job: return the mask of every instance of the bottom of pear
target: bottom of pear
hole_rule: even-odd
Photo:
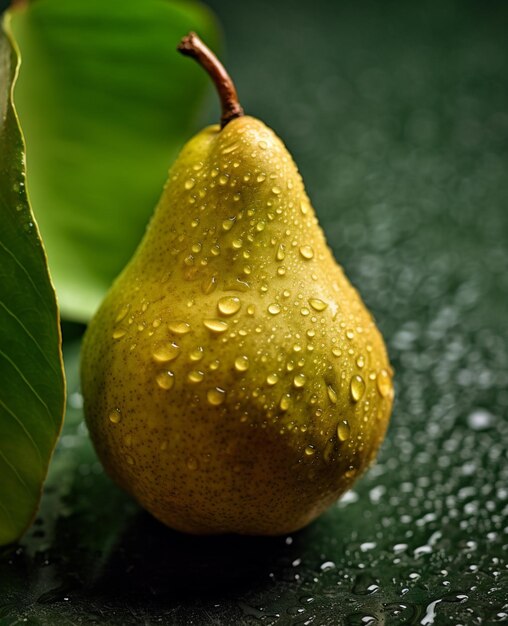
[[[330,506],[328,504],[322,508],[309,514],[290,524],[284,524],[268,527],[262,523],[257,524],[252,522],[244,524],[239,520],[238,525],[230,526],[213,525],[213,526],[194,524],[189,520],[182,522],[182,520],[170,519],[161,516],[154,512],[149,511],[158,521],[174,530],[188,535],[199,536],[213,536],[230,535],[274,537],[283,536],[297,532],[308,526],[313,522]]]

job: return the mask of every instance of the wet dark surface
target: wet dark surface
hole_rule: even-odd
[[[226,32],[227,60],[246,110],[267,122],[286,142],[302,172],[309,193],[333,250],[375,315],[386,338],[396,373],[396,401],[391,427],[377,463],[352,492],[309,528],[292,536],[270,539],[229,537],[192,539],[164,528],[117,490],[102,473],[83,426],[77,382],[78,343],[68,340],[69,408],[65,430],[53,463],[39,517],[16,551],[0,561],[0,624],[316,624],[320,625],[435,624],[490,624],[508,621],[508,466],[505,458],[508,441],[508,39],[508,5],[502,3],[444,2],[417,6],[407,3],[357,3],[221,2],[213,4]],[[211,100],[207,121],[214,118],[215,102]]]

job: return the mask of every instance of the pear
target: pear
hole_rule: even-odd
[[[171,169],[156,211],[135,254],[111,288],[87,330],[82,348],[82,387],[87,425],[99,457],[110,476],[159,520],[177,530],[199,534],[229,533],[275,535],[295,531],[311,522],[352,485],[373,460],[386,431],[393,400],[392,374],[383,340],[368,310],[329,250],[295,164],[280,138],[259,120],[242,114],[233,83],[216,57],[193,32],[182,40],[179,50],[199,61],[216,83],[223,109],[222,124],[207,127],[187,143]]]

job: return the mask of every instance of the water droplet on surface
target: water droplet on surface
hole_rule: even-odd
[[[195,185],[195,180],[193,179],[188,179],[185,183],[184,185],[186,190],[188,190],[192,189]]]
[[[180,352],[180,347],[175,343],[169,343],[161,346],[155,349],[153,353],[153,357],[155,361],[160,362],[167,362],[171,361],[175,359],[179,356]]]
[[[174,385],[174,374],[170,371],[161,371],[156,377],[156,381],[158,385],[162,389],[167,390],[171,389]]]
[[[361,369],[365,366],[365,358],[361,355],[357,358],[356,362],[357,366]]]
[[[208,319],[203,321],[204,326],[211,331],[217,334],[223,333],[228,329],[228,325],[225,321],[217,319]]]
[[[222,151],[222,155],[223,153],[224,155],[229,154],[235,151],[239,146],[239,144],[235,142],[236,143],[230,144],[231,145],[225,147]]]
[[[379,392],[382,397],[386,397],[390,393],[392,389],[392,384],[388,372],[383,368],[379,373],[377,377],[377,388]]]
[[[115,329],[112,334],[113,339],[117,340],[120,339],[125,336],[127,332],[126,330],[122,328],[117,328],[119,329]]]
[[[338,399],[337,394],[334,388],[330,385],[328,385],[327,388],[328,397],[333,404],[336,404]]]
[[[219,387],[215,387],[217,388],[211,389],[207,392],[207,399],[209,403],[214,406],[218,406],[222,404],[225,400],[226,394],[225,390]]]
[[[196,362],[196,361],[200,361],[202,359],[204,355],[204,351],[203,347],[199,346],[198,347],[191,351],[190,355],[189,356],[190,360]]]
[[[278,376],[276,373],[272,373],[267,376],[267,384],[271,386],[275,385],[278,381]]]
[[[328,305],[327,303],[319,299],[315,298],[309,300],[309,303],[313,309],[320,312],[326,309]]]
[[[280,244],[278,247],[276,255],[276,259],[279,261],[282,261],[285,257],[285,246],[284,244]]]
[[[202,382],[202,381],[204,377],[204,373],[201,371],[197,370],[194,370],[190,371],[187,377],[189,382],[193,383],[197,383]]]
[[[231,218],[224,220],[222,223],[222,227],[225,232],[230,231],[233,226],[236,218]]]
[[[349,439],[350,435],[350,426],[347,420],[343,420],[341,421],[340,421],[337,427],[337,433],[338,439],[342,442],[343,442]]]
[[[349,328],[346,332],[346,337],[350,340],[352,340],[354,337],[354,331],[350,329]]]
[[[281,189],[277,186],[274,186],[272,189],[272,193],[276,195],[279,195],[281,193]]]
[[[116,408],[110,412],[108,417],[109,417],[110,422],[114,424],[118,424],[120,422],[122,418],[120,409]]]
[[[299,250],[301,255],[304,259],[309,260],[313,258],[314,254],[313,248],[309,245],[303,245],[305,246],[301,246]]]
[[[315,454],[316,450],[313,445],[308,445],[305,449],[305,455],[308,456],[312,456]]]
[[[320,570],[324,572],[330,571],[336,568],[336,566],[334,562],[332,561],[326,561],[322,563],[320,567]]]
[[[177,334],[181,335],[189,333],[191,329],[191,325],[184,321],[177,320],[169,323],[168,326],[169,330]]]
[[[494,415],[488,411],[484,409],[477,409],[468,415],[467,420],[468,425],[472,430],[477,431],[485,430],[490,428],[493,426],[495,419]]]
[[[119,312],[115,320],[115,323],[118,323],[122,321],[126,316],[129,310],[129,306],[124,306]]]
[[[351,378],[350,384],[350,388],[351,396],[354,402],[358,402],[364,394],[366,386],[363,378],[359,375],[356,375]]]
[[[241,302],[239,297],[233,296],[226,296],[219,299],[217,306],[220,313],[224,315],[229,316],[233,315],[238,312],[241,307]]]
[[[282,411],[286,411],[290,408],[291,398],[290,394],[286,393],[282,397],[279,404],[280,408]]]
[[[306,379],[305,375],[302,373],[298,373],[300,374],[296,374],[293,380],[293,383],[296,388],[301,388],[305,385]]]
[[[249,360],[247,356],[241,356],[236,358],[234,363],[235,367],[236,370],[240,372],[245,372],[249,367]]]
[[[273,303],[269,305],[267,310],[270,314],[275,315],[279,314],[281,310],[281,308],[278,304],[274,303]]]

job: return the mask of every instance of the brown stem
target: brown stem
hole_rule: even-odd
[[[187,36],[183,37],[177,49],[184,55],[194,58],[208,73],[212,79],[217,89],[221,104],[222,109],[221,122],[221,128],[225,127],[227,123],[233,119],[244,115],[243,109],[239,102],[235,86],[231,78],[221,63],[211,50],[206,46],[196,33],[190,32]]]

